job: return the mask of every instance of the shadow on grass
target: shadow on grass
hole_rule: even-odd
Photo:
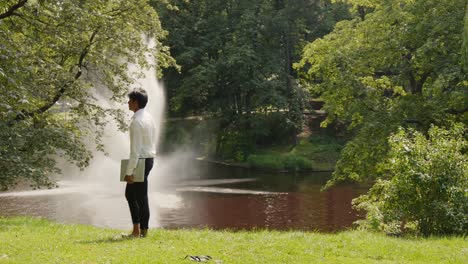
[[[87,240],[77,241],[74,243],[81,244],[90,244],[109,243],[115,243],[142,239],[142,238],[127,237],[123,235],[114,235],[116,236],[106,238],[102,238],[93,240]]]

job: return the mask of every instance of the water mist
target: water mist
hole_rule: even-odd
[[[120,160],[129,158],[129,133],[119,131],[116,123],[109,117],[102,139],[104,146],[105,152],[95,151],[88,167],[82,171],[63,160],[57,159],[59,167],[62,171],[58,189],[12,192],[0,195],[7,206],[13,205],[7,214],[14,215],[27,215],[44,216],[60,222],[91,224],[95,226],[127,229],[132,226],[128,205],[124,195],[126,183],[120,181]],[[191,226],[195,218],[195,224],[204,224],[210,221],[211,213],[203,208],[211,201],[200,198],[193,200],[193,193],[206,192],[225,194],[242,194],[269,195],[273,193],[255,191],[213,187],[222,184],[251,181],[256,179],[204,179],[202,169],[196,166],[195,155],[189,151],[180,151],[163,156],[158,153],[152,170],[148,178],[148,186],[149,204],[151,213],[150,222],[150,228],[160,227]],[[147,91],[149,98],[148,103],[145,109],[153,116],[157,129],[156,133],[159,141],[163,130],[164,122],[164,105],[165,101],[163,87],[157,80],[155,68],[142,69],[133,64],[128,69],[130,76],[142,76],[135,73],[142,72],[144,77],[137,78],[129,90],[139,87]],[[91,93],[97,104],[108,109],[119,109],[126,113],[126,120],[128,124],[133,113],[129,110],[126,102],[117,103],[109,99],[113,96],[108,88],[97,86]],[[153,58],[149,58],[149,63],[154,64]],[[92,148],[94,144],[90,143],[88,148]],[[214,199],[215,202],[223,200]],[[224,172],[219,175],[224,177]]]
[[[120,160],[129,158],[129,137],[128,132],[121,132],[113,120],[109,118],[102,139],[106,153],[95,151],[88,167],[82,171],[62,159],[57,159],[58,166],[62,171],[57,189],[13,192],[1,194],[6,199],[21,201],[26,197],[35,197],[27,202],[13,202],[13,204],[21,204],[13,214],[21,214],[41,216],[41,213],[37,214],[37,208],[54,220],[72,223],[81,223],[104,227],[123,228],[128,228],[132,225],[127,202],[124,196],[126,183],[120,181]],[[168,186],[180,175],[189,175],[188,171],[192,172],[190,164],[193,159],[191,152],[178,152],[165,157],[157,156],[154,166],[148,178],[149,184],[149,199],[151,214],[150,227],[158,227],[158,210],[171,209],[179,207],[182,199]],[[163,130],[165,100],[163,87],[157,80],[155,67],[150,67],[142,69],[135,65],[131,65],[128,69],[130,75],[138,77],[137,72],[143,72],[144,76],[135,80],[129,91],[139,87],[147,91],[149,99],[145,109],[152,115],[156,125],[157,143]],[[110,100],[112,94],[107,88],[98,86],[91,92],[97,103],[104,108],[119,109],[126,113],[126,120],[128,124],[133,113],[128,108],[127,102],[117,103]],[[154,58],[148,56],[149,64],[154,66]],[[155,44],[150,42],[149,47]],[[93,144],[89,144],[91,149]]]
[[[125,188],[125,183],[119,182],[120,170],[120,160],[129,158],[129,135],[118,130],[117,125],[109,119],[103,137],[103,143],[105,147],[106,154],[98,151],[93,152],[93,159],[85,170],[79,171],[68,166],[63,168],[64,180],[60,183],[61,187],[87,195],[83,201],[69,201],[75,206],[80,206],[79,211],[87,212],[87,222],[97,226],[127,228],[132,225],[127,203],[124,196]],[[152,170],[148,178],[149,185],[148,191],[151,214],[150,223],[151,227],[161,226],[158,222],[158,209],[163,208],[177,208],[181,202],[181,198],[174,192],[166,188],[177,175],[184,175],[188,164],[193,158],[190,152],[180,152],[164,157],[157,156]],[[144,72],[144,77],[136,79],[129,91],[139,87],[145,89],[148,94],[148,103],[145,109],[152,115],[156,124],[157,146],[163,129],[165,100],[163,87],[157,80],[155,68],[141,69],[133,64],[129,69],[129,73],[133,75],[140,71]],[[111,93],[106,89],[97,89],[93,95],[103,107],[123,110],[127,115],[127,124],[133,114],[126,103],[118,104],[109,100]],[[58,210],[60,214],[71,214],[66,210]],[[71,211],[79,208],[70,208]],[[153,58],[149,58],[151,64]],[[56,218],[64,218],[62,215]]]

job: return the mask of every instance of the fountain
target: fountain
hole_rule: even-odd
[[[104,130],[103,141],[106,153],[95,151],[89,166],[82,171],[63,160],[58,160],[58,166],[62,171],[58,184],[59,188],[47,190],[34,190],[0,193],[0,197],[12,200],[30,197],[35,199],[21,204],[10,214],[21,214],[42,216],[34,209],[43,208],[52,219],[60,221],[91,224],[98,226],[124,228],[132,226],[127,203],[124,196],[125,184],[119,181],[120,171],[120,160],[128,158],[129,154],[129,141],[128,134],[119,131],[115,122],[110,121]],[[184,163],[189,161],[193,158],[189,152],[177,153],[163,158],[158,157],[155,161],[154,168],[149,176],[149,195],[152,214],[150,221],[150,226],[158,226],[155,200],[159,208],[168,208],[177,207],[180,202],[180,197],[173,193],[167,193],[159,191],[163,185],[164,179],[169,179],[169,171],[174,171],[174,166],[181,170],[185,170]],[[155,121],[157,138],[159,139],[161,134],[164,115],[164,91],[156,76],[155,67],[149,67],[143,70],[132,64],[128,69],[131,75],[141,70],[145,76],[137,79],[133,86],[129,90],[140,87],[146,90],[149,98],[146,110],[150,112]],[[132,114],[126,103],[120,104],[110,101],[110,91],[105,88],[94,88],[93,95],[104,108],[120,109],[127,113],[128,122]],[[152,56],[148,56],[150,64],[154,61]],[[151,41],[147,44],[150,46],[155,44]],[[184,174],[180,170],[178,174]]]
[[[320,192],[321,187],[329,176],[318,173],[304,176],[279,174],[247,170],[242,168],[209,166],[209,170],[200,169],[193,153],[189,151],[180,151],[172,154],[158,155],[148,179],[149,183],[150,228],[161,227],[167,228],[200,227],[240,229],[261,228],[284,229],[336,230],[350,225],[357,217],[351,209],[351,199],[365,191],[345,186],[326,192]],[[0,193],[0,216],[23,215],[44,217],[63,223],[79,223],[111,228],[128,229],[132,225],[129,209],[124,195],[125,183],[120,182],[120,160],[129,157],[129,138],[127,133],[120,132],[114,122],[110,122],[104,131],[103,140],[107,154],[96,151],[89,167],[82,171],[64,161],[59,161],[59,167],[63,170],[58,189]],[[151,113],[157,124],[158,139],[162,133],[164,118],[164,91],[157,79],[153,68],[144,69],[144,77],[138,79],[130,90],[136,87],[142,87],[148,92],[149,100],[146,110]],[[110,101],[111,92],[106,89],[94,89],[93,96],[106,108],[120,109],[127,113],[128,122],[132,114],[125,103],[117,104]],[[139,70],[134,66],[130,66],[129,72]]]

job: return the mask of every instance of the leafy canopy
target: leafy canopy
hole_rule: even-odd
[[[329,32],[338,18],[349,15],[343,5],[331,5],[329,1],[287,0],[278,1],[220,0],[201,0],[197,1],[171,0],[169,5],[157,5],[165,29],[170,32],[166,42],[181,68],[180,73],[171,68],[164,72],[164,81],[168,88],[169,114],[173,116],[202,115],[215,117],[220,123],[217,141],[218,145],[216,154],[225,158],[236,156],[237,159],[243,160],[252,148],[261,142],[276,142],[267,139],[276,138],[285,138],[289,140],[302,125],[302,114],[307,93],[297,85],[297,73],[292,70],[292,63],[300,59],[300,52],[306,43]],[[266,125],[274,119],[282,129],[277,130],[272,126]]]
[[[307,45],[304,50],[302,60],[294,66],[300,71],[303,83],[315,95],[323,99],[328,117],[321,125],[326,126],[333,122],[343,123],[353,135],[343,150],[332,179],[327,186],[343,181],[364,181],[375,183],[368,195],[359,198],[356,202],[359,208],[367,209],[367,224],[391,232],[399,233],[410,227],[423,235],[452,233],[466,234],[467,223],[466,218],[467,211],[466,130],[468,103],[468,86],[466,66],[467,21],[466,14],[468,6],[464,0],[439,1],[433,0],[420,1],[406,0],[393,1],[381,0],[348,0],[355,15],[354,19],[339,22],[332,33]]]
[[[448,125],[454,121],[466,121],[466,111],[468,106],[467,82],[462,76],[461,61],[463,22],[465,11],[465,0],[439,1],[398,1],[370,0],[368,1],[349,1],[357,9],[365,10],[365,16],[357,16],[353,19],[339,22],[332,33],[307,45],[304,50],[302,60],[294,66],[300,71],[303,82],[313,94],[322,98],[325,102],[324,108],[328,115],[327,119],[322,125],[326,126],[333,122],[344,123],[355,136],[344,149],[342,158],[334,174],[334,181],[349,179],[357,180],[376,179],[380,172],[376,164],[385,157],[389,149],[387,138],[401,127],[411,127],[427,132],[431,124]]]
[[[160,41],[166,34],[162,29],[155,10],[143,0],[129,1],[112,0],[102,1],[47,1],[8,0],[0,2],[0,92],[2,96],[0,100],[0,187],[4,189],[22,179],[28,179],[39,185],[51,184],[47,175],[57,171],[55,167],[55,155],[63,156],[80,167],[87,166],[92,153],[86,148],[84,141],[87,136],[92,135],[99,150],[103,148],[100,141],[107,117],[111,116],[118,120],[123,129],[122,113],[99,105],[95,96],[95,88],[111,90],[111,100],[121,102],[136,76],[129,73],[128,64],[137,64],[143,67],[148,66],[146,54],[153,54],[157,59],[159,69],[174,64],[167,47],[163,46]],[[147,39],[154,39],[155,47],[148,46]]]

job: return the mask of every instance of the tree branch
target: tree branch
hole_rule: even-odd
[[[359,16],[363,22],[365,20],[366,10],[365,12],[365,7],[360,5],[359,5],[357,9],[358,11]]]
[[[57,92],[50,102],[41,107],[34,111],[26,112],[28,111],[23,111],[15,117],[14,122],[22,121],[27,118],[33,117],[34,115],[44,113],[54,105],[63,95],[68,87],[74,83],[75,81],[79,79],[82,74],[82,71],[84,60],[89,52],[90,49],[99,30],[95,30],[91,35],[90,39],[87,45],[83,49],[81,53],[77,64],[78,70],[72,80],[68,81],[64,84],[62,86]],[[12,126],[11,122],[10,123]]]
[[[468,112],[468,108],[463,109],[459,110],[455,109],[447,109],[445,112],[452,114],[459,115],[464,114]]]
[[[19,0],[18,3],[12,6],[5,12],[0,14],[0,20],[10,16],[13,15],[14,11],[24,6],[28,0]]]
[[[431,74],[433,72],[429,71],[427,71],[423,73],[420,78],[418,82],[417,83],[417,88],[416,86],[418,93],[419,93],[423,92],[422,91],[423,86],[427,79]]]
[[[415,74],[411,71],[410,70],[409,75],[410,89],[413,94],[420,94],[422,91],[423,86],[429,76],[431,75],[432,71],[427,71],[422,74],[419,79],[420,80],[416,80],[416,78]]]
[[[374,71],[374,77],[379,78],[383,76],[397,76],[402,73],[399,72],[390,70],[383,70],[381,71]]]

